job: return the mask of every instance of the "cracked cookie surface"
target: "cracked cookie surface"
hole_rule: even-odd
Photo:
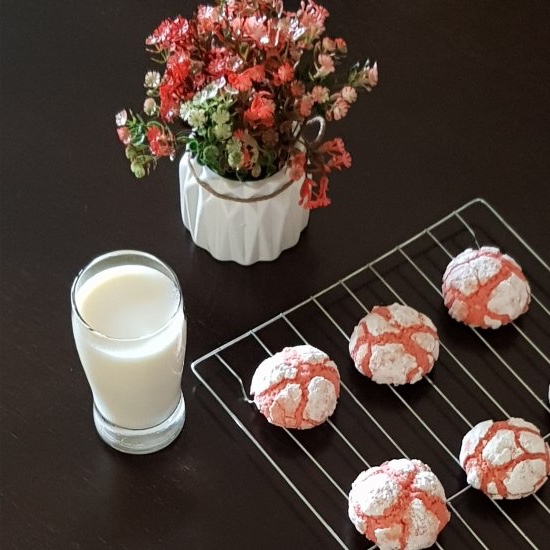
[[[456,320],[472,327],[489,328],[495,329],[512,321],[528,310],[531,295],[529,284],[519,265],[513,258],[494,247],[485,246],[478,249],[468,248],[451,260],[444,273],[442,283],[442,291],[444,302],[451,316]]]
[[[250,390],[258,409],[270,423],[285,428],[308,429],[324,423],[335,410],[340,390],[340,376],[336,364],[322,351],[310,345],[300,345],[286,348],[263,361],[257,368],[253,376]]]

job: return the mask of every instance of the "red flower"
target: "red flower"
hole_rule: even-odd
[[[201,85],[200,78],[190,79],[191,61],[186,53],[181,50],[177,50],[167,59],[166,71],[159,89],[160,105],[160,114],[163,120],[170,122],[179,115],[179,109],[181,100],[193,95],[197,86]]]
[[[199,34],[202,34],[210,32],[214,32],[220,27],[220,8],[211,6],[199,5],[196,16],[197,22],[197,27]]]
[[[161,49],[170,49],[171,45],[184,43],[189,40],[188,34],[190,30],[189,21],[182,17],[179,16],[174,19],[166,19],[160,24],[146,40],[146,45],[154,45]]]
[[[261,65],[254,65],[245,71],[251,79],[255,82],[261,82],[265,77],[265,70],[263,66]]]
[[[319,152],[322,154],[326,154],[331,157],[326,165],[326,171],[329,171],[333,169],[341,170],[342,167],[349,168],[351,165],[351,155],[346,151],[343,140],[340,138],[335,138],[335,139],[327,141],[319,146]]]
[[[289,176],[292,181],[297,181],[304,175],[305,171],[306,160],[306,156],[304,152],[300,152],[292,155],[290,159],[290,165]]]
[[[335,138],[332,140],[325,141],[325,142],[319,146],[319,152],[324,153],[340,154],[345,152],[345,146],[343,140],[340,138]]]
[[[351,158],[341,139],[309,141],[301,130],[313,115],[324,117],[326,121],[340,120],[346,116],[360,89],[369,90],[377,84],[379,70],[367,60],[360,69],[354,66],[341,76],[339,68],[348,48],[343,39],[323,36],[328,11],[313,0],[298,0],[296,11],[285,10],[284,0],[216,0],[215,7],[200,5],[189,19],[180,16],[162,21],[146,40],[146,49],[151,53],[154,61],[164,66],[164,71],[148,71],[144,82],[147,96],[140,116],[124,110],[116,116],[118,138],[126,145],[126,155],[136,176],[140,177],[154,169],[160,156],[174,159],[177,149],[188,149],[191,155],[211,159],[212,168],[222,176],[243,178],[267,176],[288,163],[288,175],[300,188],[300,204],[309,209],[329,205],[327,195],[330,172],[351,166]],[[216,159],[212,153],[217,149]]]
[[[229,84],[237,90],[241,92],[245,92],[251,89],[252,85],[252,82],[248,75],[244,72],[242,73],[230,73],[228,76],[228,80]]]
[[[213,48],[205,54],[205,59],[206,71],[212,79],[216,79],[226,75],[227,69],[231,61],[231,56],[225,47],[219,47],[217,48]]]
[[[176,48],[168,58],[166,64],[166,73],[167,77],[173,79],[175,82],[180,83],[184,81],[189,75],[191,67],[191,61],[188,53],[184,49]]]
[[[329,181],[327,176],[322,176],[319,181],[319,184],[315,199],[313,208],[321,207],[325,207],[330,205],[331,201],[327,196],[328,188],[328,183]]]
[[[265,77],[265,71],[263,66],[257,65],[238,73],[230,73],[228,76],[228,82],[240,92],[244,92],[248,91],[252,88],[253,82],[261,82]]]
[[[271,127],[274,122],[274,118],[275,104],[269,92],[263,91],[255,94],[249,108],[245,111],[244,116],[245,120],[252,128],[256,128],[259,126]]]
[[[296,80],[295,80],[291,82],[291,87],[290,85],[292,95],[297,98],[301,97],[305,92],[305,86],[303,82]]]
[[[300,191],[300,205],[308,209],[313,209],[330,205],[331,201],[327,196],[328,188],[328,178],[325,176],[321,176],[318,186],[315,181],[306,177]]]
[[[277,78],[280,83],[287,83],[293,80],[294,74],[294,68],[288,63],[286,62],[280,66],[277,71]]]
[[[146,135],[151,153],[156,157],[170,157],[175,153],[173,136],[170,132],[166,133],[163,129],[156,126],[150,126],[147,131]]]
[[[179,111],[180,98],[181,94],[178,92],[178,88],[174,84],[172,80],[169,80],[159,87],[160,107],[160,115],[164,121],[172,121]]]
[[[340,53],[346,53],[347,51],[347,45],[344,39],[340,38],[336,38],[335,40],[336,48]]]
[[[315,182],[311,178],[306,177],[303,182],[300,191],[300,197],[299,204],[306,208],[310,209],[311,197],[312,188],[315,186]]]

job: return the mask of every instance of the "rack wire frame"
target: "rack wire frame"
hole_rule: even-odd
[[[550,373],[550,266],[489,203],[480,198],[470,201],[406,241],[304,301],[197,359],[190,365],[196,377],[242,433],[324,528],[336,547],[350,550],[368,547],[347,518],[348,488],[360,471],[394,457],[418,458],[428,463],[445,486],[451,521],[436,541],[436,548],[544,548],[550,531],[550,483],[543,486],[535,495],[516,501],[493,501],[468,485],[457,458],[462,437],[477,421],[521,416],[539,426],[546,442],[550,439],[548,392]],[[323,425],[313,430],[295,431],[272,427],[257,412],[246,391],[258,362],[286,346],[308,343],[326,351],[340,368],[341,394],[335,414]],[[379,386],[361,376],[353,366],[347,350],[350,335],[357,321],[375,304],[402,302],[429,315],[438,327],[441,355],[432,372],[418,383],[408,387]],[[533,290],[530,309],[524,316],[497,331],[470,329],[451,320],[444,308],[440,288],[442,274],[450,259],[465,248],[481,245],[496,245],[520,262]]]

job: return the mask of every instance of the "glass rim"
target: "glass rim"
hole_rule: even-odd
[[[104,253],[94,258],[81,269],[76,276],[71,286],[71,309],[81,325],[88,331],[103,339],[115,342],[135,342],[144,341],[151,338],[164,331],[177,315],[180,309],[180,305],[185,318],[185,311],[182,292],[178,277],[172,268],[157,257],[149,253],[132,249],[122,249]],[[111,336],[100,331],[91,326],[82,316],[76,302],[77,286],[83,275],[91,268],[95,265],[108,258],[112,258],[125,255],[141,256],[159,264],[168,272],[178,292],[178,302],[174,310],[166,322],[158,329],[147,334],[141,336],[129,338],[119,338]]]

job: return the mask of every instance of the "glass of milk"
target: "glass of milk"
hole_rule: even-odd
[[[147,253],[130,250],[109,252],[93,260],[78,274],[71,288],[72,326],[77,350],[93,394],[93,415],[96,428],[101,438],[115,449],[132,454],[144,454],[160,450],[172,442],[181,431],[185,420],[185,405],[181,389],[181,382],[186,344],[187,328],[181,289],[175,273],[159,259]]]

